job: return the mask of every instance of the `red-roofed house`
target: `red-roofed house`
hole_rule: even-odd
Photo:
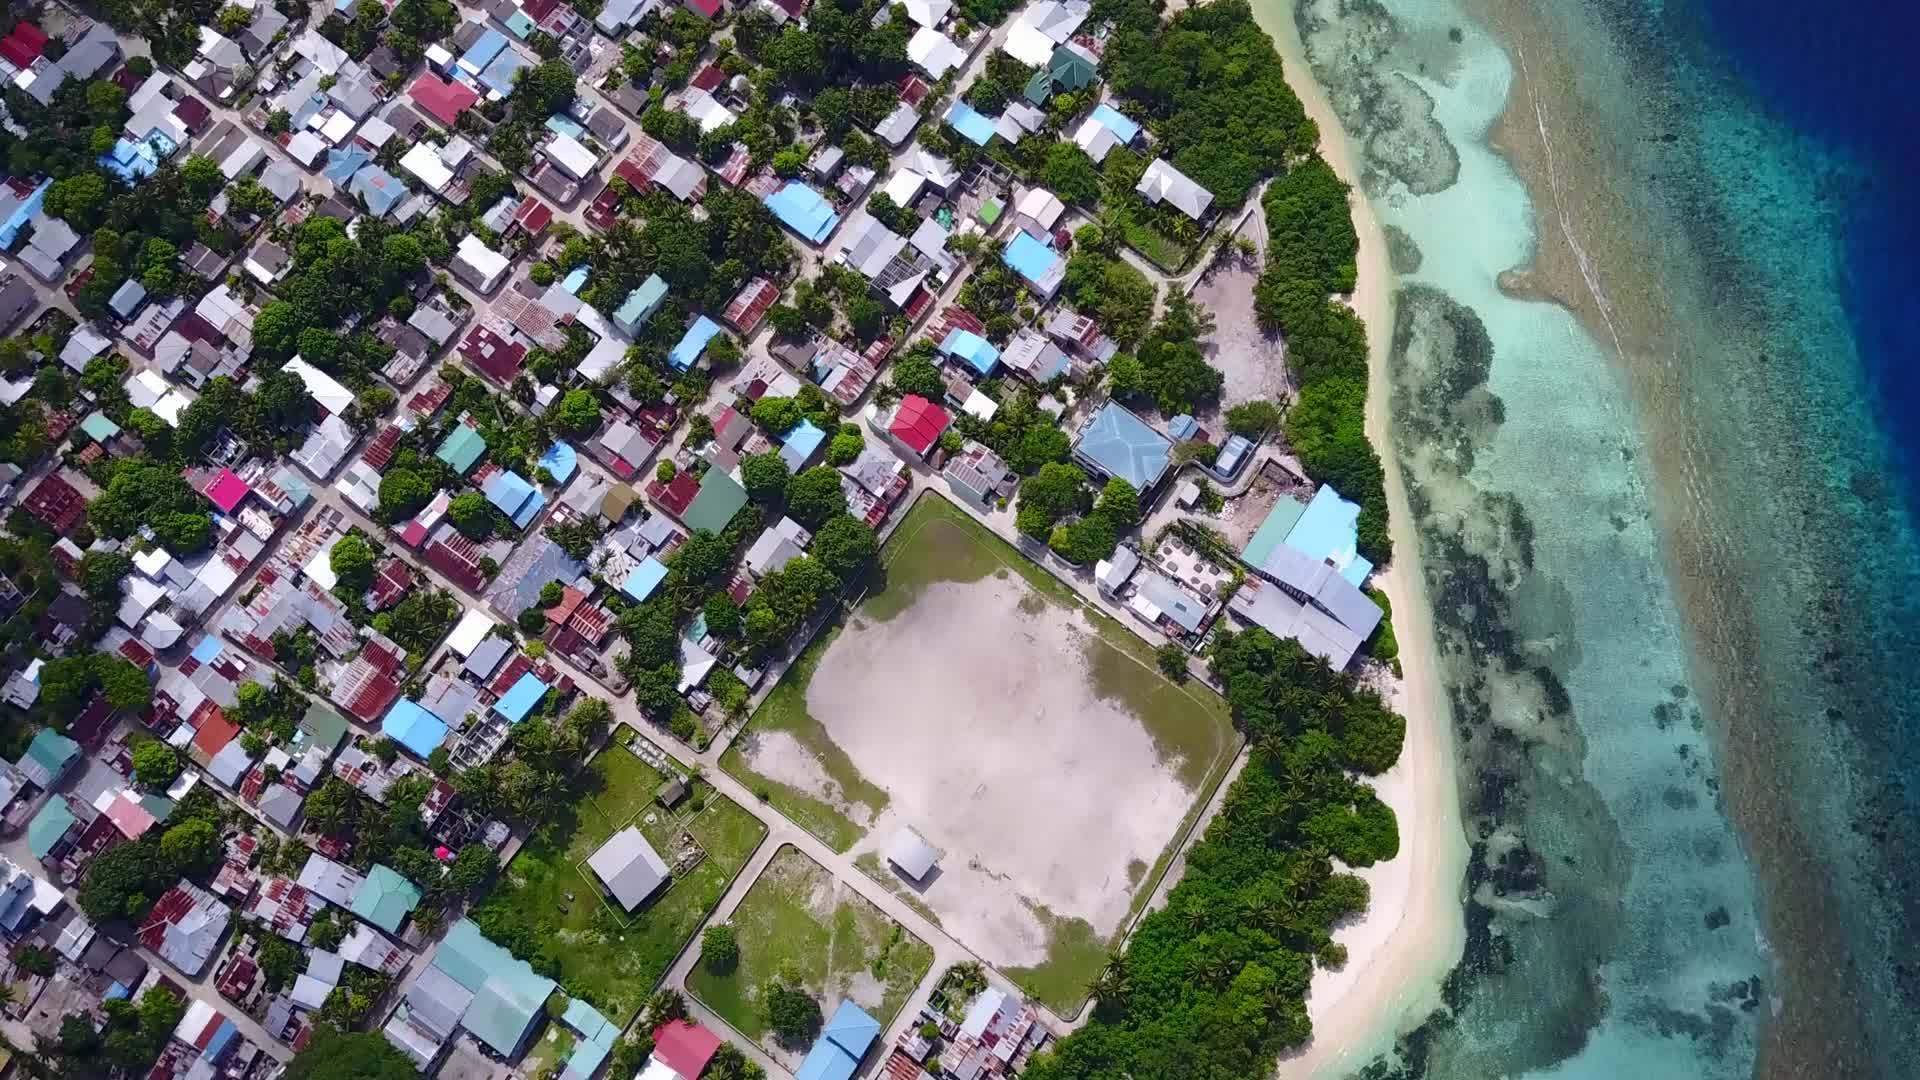
[[[390,557],[380,568],[367,598],[368,610],[378,612],[398,602],[406,593],[412,584],[414,577],[411,567],[400,559]]]
[[[717,17],[724,6],[724,0],[682,0],[687,9],[710,19]]]
[[[777,300],[781,290],[766,278],[755,278],[747,284],[729,304],[723,315],[723,319],[742,334],[750,334]]]
[[[670,483],[663,485],[656,480],[648,484],[647,491],[650,498],[676,519],[680,518],[692,504],[700,490],[700,480],[691,473],[683,471],[677,474]]]
[[[56,470],[43,479],[26,498],[23,505],[28,512],[43,521],[58,534],[64,535],[72,530],[84,516],[87,500]]]
[[[475,325],[458,348],[459,354],[479,372],[499,383],[510,383],[519,372],[528,351],[524,344],[504,338],[493,330],[483,325]]]
[[[654,1033],[655,1045],[652,1058],[672,1069],[679,1075],[690,1079],[699,1077],[719,1048],[721,1041],[718,1036],[700,1024],[684,1020],[675,1020],[657,1028]]]
[[[543,232],[551,222],[554,215],[553,209],[539,199],[527,196],[515,211],[508,232],[511,233],[516,228],[532,236],[537,236]]]
[[[408,89],[409,96],[422,112],[450,130],[454,127],[460,115],[478,101],[479,94],[465,83],[444,80],[430,73],[423,73]]]
[[[916,75],[906,74],[897,83],[900,99],[911,107],[918,108],[930,92],[932,87]]]
[[[31,24],[23,21],[17,24],[5,39],[0,39],[0,56],[23,70],[31,66],[33,62],[41,56],[48,39],[47,35]]]
[[[209,500],[224,513],[231,514],[250,491],[248,484],[229,468],[223,468],[208,485],[204,493]]]
[[[718,65],[710,63],[704,67],[691,78],[690,85],[695,88],[710,92],[718,89],[725,80],[725,75]]]
[[[187,129],[189,133],[197,135],[203,131],[211,120],[211,111],[209,106],[195,97],[187,96],[175,104],[172,113]]]
[[[430,417],[437,413],[450,398],[452,391],[451,383],[436,377],[431,384],[409,399],[407,407],[410,411],[421,417]]]
[[[240,733],[239,727],[227,719],[217,705],[207,700],[196,711],[193,719],[196,731],[192,744],[194,751],[193,756],[198,760],[209,761]]]
[[[950,415],[939,405],[917,395],[907,395],[901,399],[889,415],[883,420],[880,431],[891,441],[904,450],[922,458],[926,457],[952,422]]]
[[[398,443],[405,433],[396,425],[388,425],[376,437],[362,454],[362,461],[377,471],[383,472],[391,461]]]
[[[428,564],[470,592],[483,591],[486,579],[480,568],[481,551],[475,543],[449,526],[443,526],[423,553]]]

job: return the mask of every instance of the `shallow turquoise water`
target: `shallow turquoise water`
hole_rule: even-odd
[[[1515,300],[1497,287],[1500,273],[1528,265],[1536,239],[1532,197],[1485,141],[1524,59],[1446,0],[1389,0],[1382,6],[1303,0],[1292,10],[1316,72],[1362,155],[1369,198],[1406,253],[1393,355],[1395,432],[1419,527],[1462,762],[1463,807],[1474,848],[1467,958],[1446,989],[1450,1008],[1374,1071],[1449,1077],[1735,1077],[1752,1075],[1768,1037],[1773,1075],[1823,1074],[1916,1076],[1896,1063],[1913,1035],[1906,987],[1884,944],[1902,903],[1900,844],[1912,823],[1898,768],[1910,760],[1913,696],[1903,683],[1920,560],[1844,314],[1835,196],[1845,167],[1764,116],[1683,32],[1695,22],[1679,5],[1542,4],[1546,29],[1578,58],[1577,86],[1544,89],[1580,97],[1605,130],[1554,131],[1547,140],[1593,139],[1611,155],[1611,175],[1564,178],[1621,190],[1635,220],[1588,226],[1642,229],[1660,266],[1594,268],[1599,283],[1630,273],[1656,276],[1670,311],[1665,356],[1627,357],[1552,304]],[[1670,452],[1657,476],[1646,439]],[[1572,111],[1546,101],[1548,123]]]

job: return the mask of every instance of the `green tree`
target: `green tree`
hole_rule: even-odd
[[[145,741],[135,747],[132,756],[135,777],[141,784],[151,788],[164,788],[177,776],[180,766],[177,754],[168,744],[157,741]]]
[[[198,875],[210,870],[222,860],[223,848],[220,837],[213,824],[204,818],[190,818],[168,828],[160,839],[163,858],[182,875]]]
[[[851,582],[877,557],[878,540],[871,528],[843,512],[831,518],[815,532],[809,554],[842,581]]]
[[[1095,512],[1110,519],[1116,527],[1126,527],[1137,523],[1140,516],[1139,494],[1131,484],[1119,477],[1111,477],[1104,487],[1095,505]]]
[[[94,172],[81,172],[53,182],[44,194],[42,206],[47,216],[63,219],[78,232],[90,233],[100,225],[109,195],[107,183],[103,176]]]
[[[94,675],[107,702],[116,709],[132,711],[143,711],[152,704],[153,689],[145,671],[122,657],[111,654],[96,654],[92,659]]]
[[[148,906],[173,884],[177,876],[161,852],[158,838],[150,834],[145,839],[112,847],[92,859],[79,890],[79,904],[84,913],[96,923],[130,920],[144,914]]]
[[[385,474],[379,487],[379,509],[384,519],[390,522],[412,517],[433,498],[434,490],[419,474],[408,468],[394,467]]]
[[[343,1032],[323,1023],[316,1028],[316,1036],[306,1049],[295,1055],[284,1073],[285,1080],[416,1080],[418,1072],[411,1060],[401,1053],[379,1032]]]
[[[342,583],[357,591],[363,591],[372,584],[375,566],[375,554],[366,540],[356,533],[349,533],[334,544],[329,554],[329,567]]]
[[[1092,513],[1064,526],[1056,527],[1051,534],[1049,542],[1053,550],[1076,565],[1088,565],[1111,556],[1117,544],[1117,536],[1113,521],[1104,514]]]
[[[822,1025],[823,1020],[820,1006],[817,1000],[800,988],[775,981],[763,990],[767,1021],[781,1041],[794,1046],[803,1045],[812,1038]]]
[[[823,465],[807,469],[792,477],[786,487],[788,515],[809,528],[817,528],[836,516],[845,516],[848,504],[840,473],[831,467]]]
[[[771,434],[776,436],[784,434],[796,426],[802,418],[799,406],[793,398],[768,396],[755,403],[750,411],[752,420]]]
[[[449,500],[447,511],[448,518],[461,533],[478,541],[486,540],[493,535],[495,524],[492,505],[483,494],[475,491],[465,491]]]
[[[1099,205],[1102,189],[1101,177],[1092,159],[1075,144],[1067,141],[1056,141],[1049,145],[1040,176],[1041,185],[1053,191],[1062,201],[1078,206],[1091,207]]]
[[[740,951],[736,935],[732,927],[726,924],[717,924],[707,928],[702,934],[701,947],[701,960],[704,967],[710,972],[723,975],[731,972],[738,966]]]
[[[719,591],[708,598],[702,608],[709,632],[724,638],[736,636],[740,632],[741,622],[741,610],[728,594]]]
[[[1176,682],[1184,682],[1189,678],[1188,654],[1185,648],[1175,642],[1169,641],[1156,648],[1156,661],[1162,673]]]
[[[1044,540],[1050,537],[1054,524],[1067,515],[1078,512],[1084,508],[1087,494],[1085,474],[1075,465],[1052,463],[1044,466],[1034,475],[1023,480],[1020,486],[1015,526],[1028,536]]]
[[[744,486],[749,496],[757,502],[766,503],[778,498],[786,491],[789,475],[787,465],[777,452],[769,451],[761,454],[748,455],[740,460],[740,468]]]
[[[894,363],[892,385],[897,392],[903,395],[917,395],[937,402],[944,397],[944,383],[937,368],[925,354],[909,352]]]
[[[566,392],[554,408],[553,415],[554,423],[563,431],[578,436],[584,436],[597,430],[601,425],[601,411],[598,399],[590,390],[574,389]]]
[[[498,858],[492,850],[482,844],[470,844],[460,850],[451,867],[449,882],[460,894],[473,895],[488,881],[498,868]]]
[[[864,436],[856,424],[844,424],[833,437],[829,444],[826,460],[829,465],[842,466],[850,464],[857,460],[865,448]]]
[[[1257,440],[1269,431],[1278,430],[1283,420],[1283,411],[1277,403],[1266,401],[1250,401],[1228,408],[1225,412],[1226,425],[1230,432],[1251,439]]]

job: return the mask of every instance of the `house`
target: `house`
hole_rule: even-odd
[[[703,529],[716,534],[722,532],[738,511],[746,505],[747,497],[744,488],[727,472],[717,469],[709,469],[699,482],[698,493],[683,513],[676,515],[690,530],[698,531]]]
[[[806,529],[789,517],[783,517],[779,522],[763,531],[746,553],[744,564],[749,573],[756,577],[764,577],[781,569],[789,562],[803,554],[812,537]]]
[[[43,790],[51,790],[80,758],[80,748],[77,742],[49,728],[42,728],[37,732],[15,766],[30,783]]]
[[[1142,175],[1135,190],[1155,206],[1165,201],[1196,221],[1202,220],[1208,212],[1213,196],[1162,158],[1156,158]]]
[[[903,101],[896,104],[892,110],[872,129],[875,135],[888,145],[897,148],[906,142],[919,122],[920,115],[914,107]]]
[[[1246,564],[1258,571],[1269,563],[1277,546],[1285,545],[1311,561],[1326,563],[1356,589],[1364,585],[1373,565],[1358,554],[1358,521],[1362,508],[1344,499],[1331,486],[1321,485],[1307,504],[1282,496],[1249,540],[1241,555]]]
[[[1098,363],[1105,363],[1118,353],[1119,345],[1104,334],[1091,318],[1063,307],[1054,311],[1044,327],[1047,335],[1072,350]]]
[[[356,916],[389,933],[396,933],[420,900],[423,894],[418,887],[384,864],[375,863],[369,869],[349,908]]]
[[[812,1047],[795,1074],[796,1080],[850,1080],[870,1047],[880,1034],[881,1024],[850,1000],[844,999],[822,1028]]]
[[[609,0],[595,18],[595,26],[611,40],[620,41],[626,30],[638,24],[641,18],[658,7],[661,0]]]
[[[956,100],[949,108],[943,119],[962,136],[977,146],[986,147],[998,132],[993,120],[983,115],[962,100]]]
[[[870,413],[869,426],[897,448],[925,460],[953,420],[942,406],[917,395],[906,395],[889,410],[883,413]]]
[[[1072,141],[1096,163],[1100,163],[1115,146],[1131,146],[1141,133],[1141,126],[1106,102],[1096,107],[1074,132]]]
[[[42,105],[51,104],[55,91],[69,78],[87,80],[109,65],[119,54],[118,41],[111,27],[104,23],[92,23],[78,39],[66,43],[66,50],[60,58],[22,72],[23,82],[17,77],[14,84],[23,87],[29,96]]]
[[[604,843],[588,860],[589,867],[626,911],[631,912],[669,880],[671,871],[636,827],[627,826]]]
[[[964,364],[980,377],[990,376],[999,364],[1000,352],[981,336],[969,330],[957,327],[948,331],[940,343],[939,350],[943,356]]]
[[[700,1077],[721,1045],[720,1037],[698,1023],[687,1020],[673,1020],[656,1028],[653,1033],[654,1047],[650,1059],[651,1065],[668,1068],[675,1076],[690,1079]]]
[[[826,442],[826,433],[810,421],[804,419],[782,436],[778,451],[790,474],[798,474],[814,457]]]
[[[1118,403],[1107,401],[1080,430],[1073,449],[1074,460],[1101,476],[1122,478],[1143,494],[1154,488],[1166,473],[1171,462],[1172,441]]]
[[[1041,334],[1024,327],[1017,332],[1000,355],[1001,362],[1010,370],[1037,385],[1043,386],[1068,373],[1072,363],[1065,352]]]
[[[1175,637],[1191,637],[1198,634],[1212,610],[1212,602],[1195,595],[1176,581],[1154,570],[1146,570],[1136,576],[1134,593],[1128,605],[1130,610],[1148,624],[1162,629]]]
[[[1001,47],[1010,55],[1028,67],[1043,68],[1049,64],[1057,46],[1068,41],[1090,13],[1091,5],[1087,0],[1036,0],[1024,9],[1011,25]]]
[[[23,321],[25,316],[38,306],[38,294],[30,282],[16,274],[6,273],[0,276],[0,333],[9,332]]]
[[[681,339],[668,353],[667,361],[676,371],[689,371],[698,361],[711,341],[722,332],[721,327],[705,315],[700,315],[689,327]]]
[[[746,284],[727,306],[721,318],[743,335],[751,334],[780,296],[781,289],[767,278],[754,278]]]
[[[212,957],[231,920],[231,910],[212,895],[186,879],[182,879],[160,898],[138,928],[137,938],[144,947],[160,956],[185,976],[196,976]]]
[[[339,415],[352,405],[355,399],[353,392],[327,374],[297,356],[285,363],[284,370],[299,377],[306,388],[308,394],[325,414]]]
[[[612,316],[613,323],[629,336],[637,335],[665,301],[668,291],[665,281],[656,274],[650,274],[644,282],[632,290]]]
[[[1046,243],[1036,238],[1028,231],[1016,230],[1003,252],[1003,263],[1018,273],[1044,300],[1052,300],[1064,282],[1067,261]]]
[[[526,529],[546,506],[546,499],[530,481],[511,470],[490,471],[480,486],[491,504],[505,514],[517,526]]]
[[[789,180],[785,185],[764,197],[763,202],[774,215],[789,229],[811,244],[817,246],[825,242],[841,220],[831,204],[810,187],[796,180]]]
[[[87,499],[56,470],[48,474],[25,498],[23,505],[26,511],[46,524],[58,535],[65,536],[84,518]]]
[[[395,701],[381,722],[382,734],[405,748],[416,757],[424,761],[444,743],[449,729],[446,723],[418,703],[409,699]]]
[[[982,509],[991,508],[1009,494],[1017,481],[1015,475],[1000,457],[983,444],[969,440],[960,452],[949,459],[942,473],[951,490]]]
[[[490,294],[503,279],[510,265],[508,257],[490,247],[476,235],[469,233],[461,238],[450,268],[454,275],[481,294]]]
[[[887,861],[912,882],[922,883],[936,863],[939,853],[913,828],[903,825],[895,833],[886,850]]]
[[[923,25],[918,28],[910,39],[907,46],[908,59],[936,82],[949,72],[966,64],[968,54],[951,40],[948,36],[929,26]]]
[[[471,920],[463,919],[450,928],[429,964],[409,986],[403,1002],[382,1029],[389,1041],[427,1071],[446,1042],[463,1029],[494,1053],[509,1061],[516,1059],[557,985],[486,938]]]
[[[408,96],[418,110],[450,131],[454,129],[461,114],[476,105],[481,95],[466,82],[445,79],[431,72],[424,72],[408,87]]]

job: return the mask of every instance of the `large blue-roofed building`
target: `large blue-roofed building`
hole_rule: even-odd
[[[444,742],[449,730],[447,724],[421,705],[409,699],[401,699],[392,706],[382,721],[382,734],[398,743],[419,759],[425,760]]]
[[[721,333],[721,327],[707,316],[703,315],[698,317],[668,355],[668,362],[675,370],[686,371],[693,367],[714,337]]]
[[[823,197],[805,184],[790,180],[784,187],[766,196],[763,201],[768,208],[784,225],[814,245],[822,244],[831,235],[840,217]]]
[[[490,503],[511,519],[520,528],[527,528],[546,504],[545,496],[536,489],[532,483],[512,470],[501,470],[488,477],[483,487],[483,491]]]
[[[1074,459],[1103,476],[1124,479],[1142,494],[1148,491],[1166,474],[1171,458],[1172,441],[1123,406],[1109,400],[1081,430],[1073,451]]]
[[[986,146],[996,134],[995,122],[962,101],[955,101],[945,115],[945,121],[964,137],[979,146]]]
[[[981,376],[990,375],[998,364],[1000,356],[999,350],[981,336],[963,328],[955,328],[950,330],[938,347],[944,355],[961,360]]]
[[[831,1018],[825,1024],[811,1049],[795,1074],[796,1080],[849,1080],[872,1044],[880,1034],[880,1023],[851,1001],[843,999]]]
[[[508,692],[494,704],[493,708],[511,724],[519,724],[547,693],[551,687],[529,671],[522,675]]]

